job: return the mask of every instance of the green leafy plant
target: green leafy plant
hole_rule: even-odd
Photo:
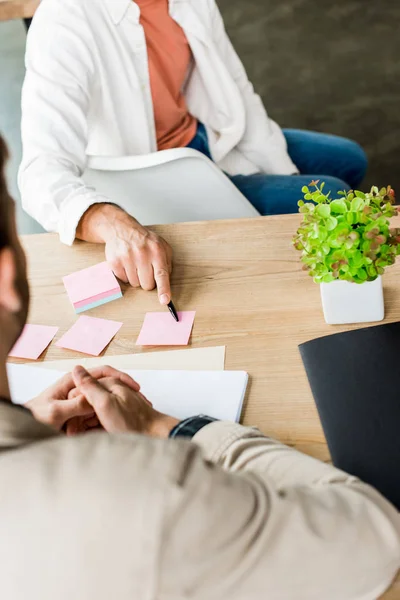
[[[379,189],[373,186],[368,194],[360,191],[340,192],[340,198],[332,199],[323,193],[324,183],[314,181],[302,188],[304,199],[299,202],[299,212],[303,214],[303,220],[293,241],[294,247],[302,253],[303,268],[313,277],[316,283],[328,283],[338,279],[358,283],[372,281],[384,273],[385,268],[395,263],[396,258],[400,253],[400,229],[390,229],[390,219],[397,214],[394,190],[390,187]]]

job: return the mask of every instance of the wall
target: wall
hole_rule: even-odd
[[[257,89],[261,94],[272,117],[283,126],[313,129],[351,137],[363,145],[370,159],[370,169],[364,186],[391,184],[400,191],[400,37],[397,32],[400,21],[400,2],[396,0],[337,0],[333,2],[310,0],[218,0],[229,33]]]

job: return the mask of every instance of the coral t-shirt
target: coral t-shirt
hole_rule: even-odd
[[[162,150],[187,146],[194,137],[197,129],[197,120],[189,114],[184,95],[182,90],[192,62],[192,53],[187,39],[183,30],[172,18],[169,14],[169,5],[168,0],[135,0],[141,11],[140,21],[144,29],[147,45],[150,81],[154,110],[158,149]]]

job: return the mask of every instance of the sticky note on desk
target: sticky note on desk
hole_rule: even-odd
[[[99,306],[122,297],[121,288],[107,261],[99,264],[68,275],[63,278],[63,282],[70,300],[78,314],[85,311]]]
[[[51,342],[58,331],[58,327],[47,326],[26,324],[21,335],[12,349],[8,357],[16,358],[20,358],[33,360],[37,360]]]
[[[183,346],[188,344],[192,329],[195,317],[195,311],[187,311],[185,312],[178,312],[179,322],[175,321],[169,312],[163,312],[147,313],[145,317],[141,331],[137,340],[136,345],[147,346]]]
[[[99,356],[102,351],[110,342],[122,326],[122,323],[113,321],[85,316],[81,316],[76,322],[62,337],[55,346],[62,348],[72,350],[95,356]]]

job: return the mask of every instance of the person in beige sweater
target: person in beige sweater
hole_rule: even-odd
[[[390,585],[400,565],[400,525],[398,513],[378,492],[355,478],[291,449],[251,428],[198,416],[181,423],[155,411],[134,380],[106,366],[88,374],[81,366],[24,408],[12,405],[7,379],[5,361],[25,322],[28,308],[28,289],[23,252],[16,236],[13,202],[7,193],[3,171],[6,150],[0,138],[0,405],[0,598],[6,600],[367,600],[376,599]],[[64,433],[91,428],[91,433],[69,436]]]

